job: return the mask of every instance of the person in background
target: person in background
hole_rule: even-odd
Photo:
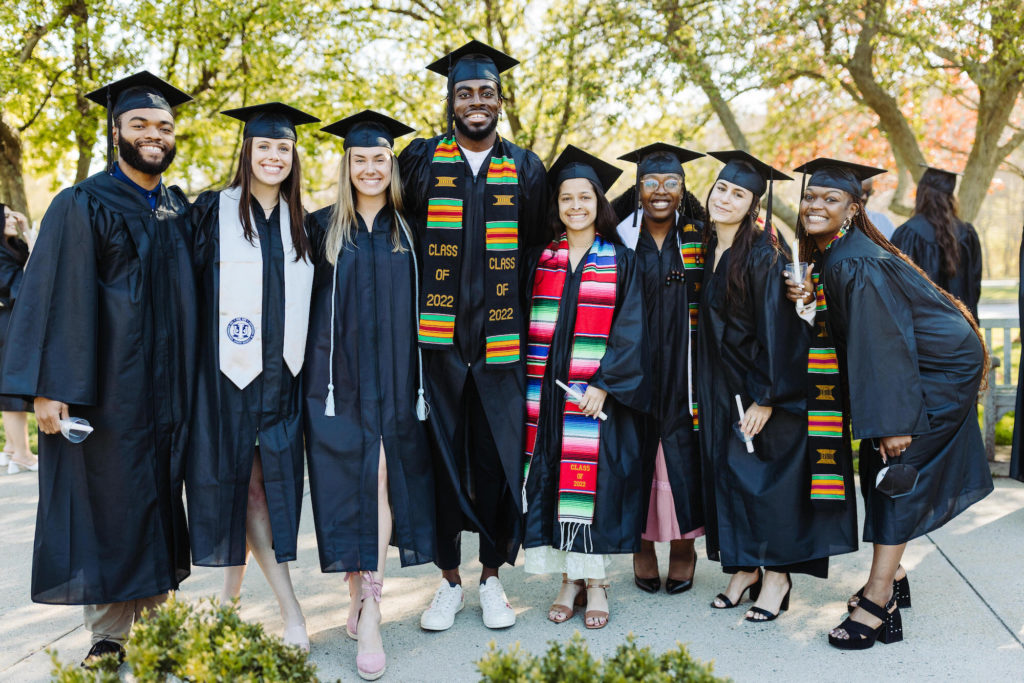
[[[973,225],[960,220],[957,200],[954,193],[958,174],[928,166],[918,182],[914,216],[895,231],[890,238],[893,244],[911,259],[936,284],[963,302],[977,322],[983,264],[980,240]]]
[[[20,290],[26,262],[30,251],[29,226],[25,216],[0,203],[0,223],[3,227],[3,236],[0,245],[0,358],[2,358],[4,345],[8,343],[7,330],[13,306]],[[38,471],[37,457],[31,452],[29,445],[28,414],[33,409],[31,403],[19,397],[0,395],[0,407],[5,437],[4,449],[0,454],[0,467],[7,467],[7,474],[16,474],[23,471]]]
[[[861,201],[866,213],[868,217],[886,239],[891,239],[896,227],[892,222],[884,213],[867,209],[867,203],[874,193],[874,178],[867,178],[862,182],[861,191]]]

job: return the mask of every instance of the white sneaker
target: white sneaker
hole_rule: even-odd
[[[436,591],[430,606],[421,614],[421,628],[425,630],[438,631],[448,630],[453,624],[455,615],[463,609],[465,602],[464,592],[461,585],[451,586],[447,580],[441,579],[440,585]]]
[[[483,614],[483,621],[485,626],[492,629],[506,628],[515,624],[516,616],[508,601],[499,578],[491,576],[485,583],[480,585],[479,595]]]

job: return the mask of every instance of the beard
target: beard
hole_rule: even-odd
[[[486,127],[482,129],[470,129],[457,115],[454,120],[456,129],[463,135],[471,140],[478,141],[483,140],[490,136],[495,131],[498,120],[495,116]]]
[[[144,159],[135,145],[120,137],[118,141],[118,157],[133,168],[148,175],[160,175],[168,168],[175,158],[176,150],[173,146],[166,150],[162,158],[157,161],[148,161]]]

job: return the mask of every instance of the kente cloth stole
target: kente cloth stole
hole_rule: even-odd
[[[431,162],[431,177],[434,184],[429,188],[424,250],[424,274],[420,305],[418,339],[421,347],[435,349],[449,348],[453,345],[462,258],[464,205],[467,198],[463,156],[453,136],[439,141]],[[484,211],[485,231],[485,301],[487,316],[485,321],[486,363],[491,364],[511,364],[520,362],[520,348],[518,292],[518,178],[514,160],[504,154],[504,143],[499,137],[493,150],[486,176]]]
[[[574,399],[565,394],[563,402],[562,443],[560,456],[557,511],[561,537],[559,547],[563,550],[571,550],[577,534],[584,530],[584,552],[593,547],[589,532],[593,521],[597,491],[597,477],[601,421],[583,415]],[[551,242],[541,256],[533,285],[527,356],[527,391],[526,444],[523,489],[524,514],[526,510],[526,487],[532,456],[536,447],[542,390],[561,300],[568,273],[569,250],[566,236],[564,232],[559,240]],[[567,384],[585,392],[605,353],[615,308],[617,276],[615,245],[597,236],[586,257],[581,278]],[[547,377],[549,385],[560,378]]]
[[[689,332],[687,361],[688,395],[693,431],[699,431],[699,421],[698,406],[694,390],[696,366],[693,362],[693,355],[697,342],[700,294],[702,283],[705,252],[701,236],[703,227],[699,222],[687,218],[685,223],[677,229],[677,242],[683,266],[689,317]]]
[[[808,383],[807,404],[808,426],[808,454],[811,466],[811,478],[810,497],[815,507],[824,508],[845,504],[847,496],[843,474],[843,463],[852,457],[841,403],[838,361],[830,330],[825,294],[819,271],[825,257],[815,249],[812,276],[816,298],[814,325],[815,332],[808,354]],[[826,248],[826,253],[836,241],[846,234],[846,228],[837,234]]]

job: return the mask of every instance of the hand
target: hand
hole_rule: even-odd
[[[602,410],[607,396],[607,392],[592,385],[589,385],[579,404],[581,411],[588,416],[597,419],[598,415]]]
[[[23,234],[27,233],[29,229],[28,221],[24,214],[5,207],[4,214],[5,218],[4,225],[4,237],[11,237],[18,236],[19,232]]]
[[[882,457],[883,463],[888,464],[888,459],[899,457],[911,443],[912,437],[908,435],[906,436],[897,436],[883,437],[880,441],[879,451]]]
[[[769,406],[761,406],[753,402],[745,411],[744,417],[739,424],[741,429],[746,436],[752,437],[759,434],[770,417],[773,409]]]
[[[40,430],[47,434],[56,434],[60,432],[60,427],[59,420],[69,418],[68,406],[66,403],[42,397],[36,397],[34,401],[34,409],[38,425]]]
[[[786,295],[789,300],[794,302],[798,302],[805,305],[814,300],[814,286],[811,274],[813,270],[813,263],[808,266],[806,277],[803,282],[797,282],[787,277],[786,283],[787,287]]]

